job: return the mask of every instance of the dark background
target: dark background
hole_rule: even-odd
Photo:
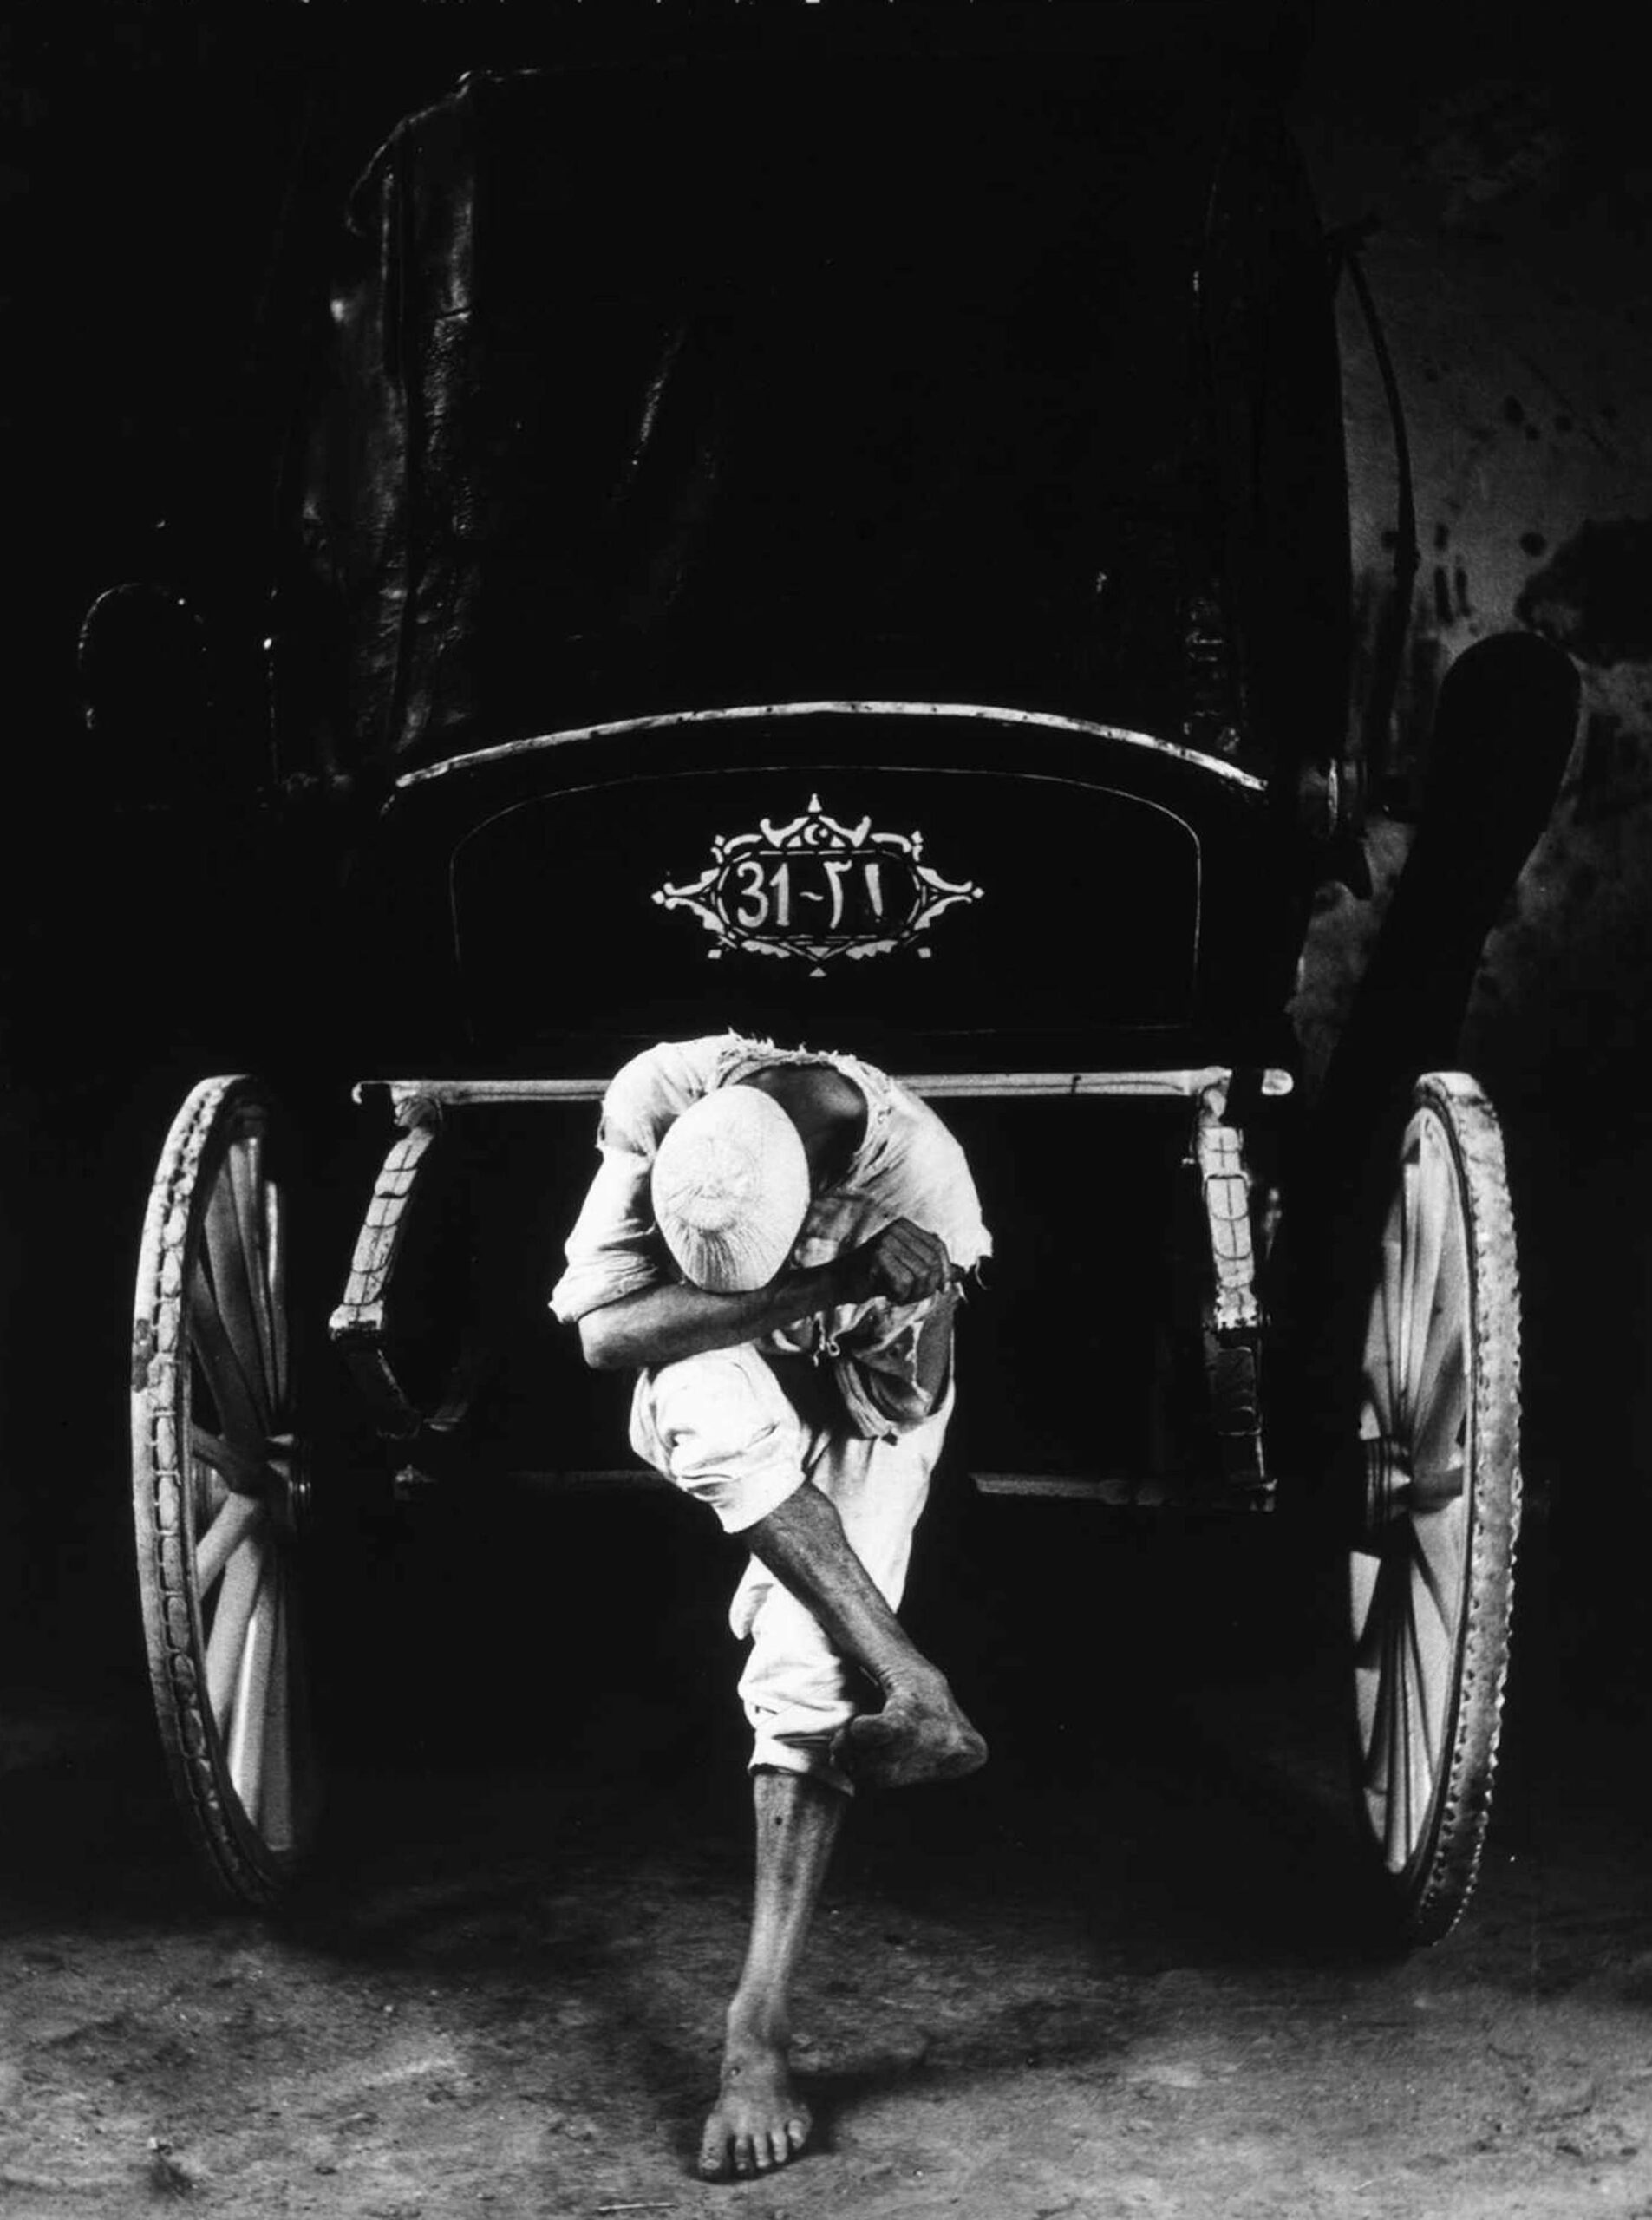
[[[304,356],[291,279],[323,257],[349,182],[396,118],[471,69],[542,56],[548,11],[503,7],[84,10],[14,6],[0,32],[0,181],[10,219],[0,299],[8,502],[3,1125],[4,1372],[0,1377],[0,1604],[18,1703],[44,1690],[141,1684],[123,1477],[125,1316],[145,1190],[171,1111],[195,1077],[260,1060],[261,1014],[279,984],[236,970],[225,889],[266,754],[258,642],[273,469]],[[1412,415],[1423,557],[1405,686],[1373,774],[1374,905],[1333,894],[1318,918],[1298,1014],[1311,1068],[1323,1057],[1409,833],[1440,669],[1474,637],[1527,622],[1561,639],[1583,671],[1585,717],[1555,823],[1488,948],[1464,1054],[1492,1083],[1506,1119],[1527,1291],[1528,1450],[1537,1584],[1556,1671],[1610,1693],[1637,1689],[1647,1669],[1638,1570],[1648,1539],[1647,1143],[1638,1050],[1648,1001],[1648,723],[1652,708],[1652,420],[1646,230],[1652,193],[1625,33],[1603,6],[1520,19],[1499,8],[1371,10],[1326,7],[1291,102],[1329,224],[1379,219],[1368,260]],[[129,578],[157,581],[199,612],[207,702],[137,756],[116,719],[88,732],[74,654],[81,617],[95,595]],[[1361,691],[1388,571],[1393,464],[1368,343],[1343,304]],[[171,791],[199,794],[200,817],[146,802],[161,760]],[[569,13],[570,36],[591,37],[595,8]],[[924,11],[894,10],[921,39]]]

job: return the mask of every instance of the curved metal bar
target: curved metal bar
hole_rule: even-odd
[[[822,700],[682,711],[596,724],[507,741],[404,773],[395,781],[397,792],[474,767],[493,764],[581,741],[670,729],[685,726],[795,717],[819,715],[977,719],[1109,740],[1188,764],[1250,793],[1266,793],[1267,780],[1218,757],[1136,730],[1048,713],[966,703],[847,700]]]

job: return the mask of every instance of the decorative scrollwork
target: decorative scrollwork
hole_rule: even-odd
[[[977,883],[947,881],[924,861],[924,834],[875,831],[870,815],[852,826],[826,814],[817,793],[800,814],[784,825],[765,818],[755,832],[714,836],[711,861],[698,878],[679,885],[669,881],[651,897],[658,906],[691,911],[715,938],[708,957],[720,958],[728,950],[806,960],[817,976],[835,959],[856,960],[913,947],[943,910],[983,897]],[[915,953],[927,957],[929,945],[916,944]]]

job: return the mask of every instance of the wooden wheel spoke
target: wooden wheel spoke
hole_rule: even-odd
[[[1374,1439],[1392,1433],[1394,1420],[1393,1380],[1386,1368],[1384,1354],[1380,1346],[1368,1352],[1361,1380],[1361,1438]],[[1381,1344],[1380,1327],[1373,1337]]]
[[[1382,1675],[1388,1696],[1386,1750],[1387,1800],[1384,1818],[1384,1854],[1391,1871],[1402,1867],[1407,1854],[1410,1803],[1404,1680],[1400,1663],[1400,1627],[1392,1610],[1386,1616]]]
[[[266,1563],[249,1617],[238,1662],[226,1757],[232,1780],[249,1817],[257,1824],[259,1817],[272,1703],[279,1704],[285,1694],[273,1684],[272,1671],[278,1603],[278,1582],[272,1566]]]
[[[1467,1262],[1464,1233],[1460,1220],[1450,1225],[1435,1264],[1433,1307],[1419,1363],[1420,1378],[1432,1379],[1454,1345],[1460,1351],[1472,1329]]]
[[[1367,1784],[1375,1792],[1387,1793],[1389,1789],[1390,1723],[1394,1693],[1388,1668],[1390,1650],[1389,1616],[1386,1607],[1387,1570],[1380,1573],[1368,1628],[1368,1640],[1375,1688],[1367,1755]]]
[[[186,1492],[188,1531],[198,1537],[208,1528],[232,1493],[212,1459],[201,1454],[194,1441],[199,1429],[191,1428],[192,1455],[188,1461]]]
[[[1413,1453],[1414,1466],[1420,1471],[1443,1470],[1461,1460],[1465,1450],[1467,1417],[1467,1350],[1461,1329],[1449,1336],[1440,1335],[1437,1343],[1431,1343],[1430,1361],[1433,1367],[1430,1394],[1416,1429]]]
[[[208,1701],[221,1733],[227,1731],[232,1722],[250,1622],[264,1578],[267,1553],[261,1537],[249,1533],[230,1555],[225,1568],[217,1610],[207,1637],[206,1666]]]
[[[1401,1691],[1401,1727],[1405,1792],[1403,1815],[1404,1854],[1408,1858],[1417,1841],[1422,1814],[1426,1808],[1422,1760],[1423,1741],[1420,1710],[1421,1692],[1420,1683],[1413,1672],[1411,1637],[1414,1629],[1407,1592],[1402,1615],[1397,1622],[1394,1667]]]
[[[291,1583],[284,1565],[278,1567],[275,1591],[276,1604],[270,1674],[270,1691],[258,1818],[261,1832],[273,1851],[284,1851],[292,1848],[296,1833],[292,1751],[291,1715],[299,1670],[293,1637]]]
[[[1364,1783],[1368,1794],[1376,1798],[1385,1798],[1388,1792],[1388,1720],[1392,1692],[1380,1662],[1374,1674],[1374,1694],[1371,1711],[1368,1736],[1363,1752]]]
[[[1380,1652],[1383,1582],[1381,1561],[1362,1553],[1355,1553],[1350,1568],[1353,1613],[1354,1656],[1356,1668],[1366,1671],[1376,1663]]]
[[[1428,1368],[1427,1355],[1435,1325],[1441,1259],[1454,1206],[1447,1182],[1448,1160],[1442,1160],[1441,1145],[1425,1126],[1411,1197],[1410,1236],[1405,1298],[1405,1341],[1402,1366],[1406,1407],[1414,1430],[1423,1407]]]
[[[1412,1691],[1407,1673],[1404,1615],[1397,1609],[1392,1618],[1387,1668],[1394,1681],[1394,1700],[1390,1714],[1393,1731],[1393,1752],[1390,1762],[1391,1795],[1394,1814],[1391,1855],[1397,1851],[1397,1862],[1402,1863],[1409,1850],[1412,1832]]]
[[[1417,1154],[1409,1152],[1402,1166],[1397,1218],[1400,1230],[1400,1248],[1392,1266],[1395,1286],[1388,1313],[1388,1351],[1394,1404],[1393,1431],[1401,1433],[1407,1428],[1410,1416],[1409,1394],[1410,1380],[1409,1353],[1412,1325],[1410,1306],[1416,1239],[1417,1198],[1420,1174]]]
[[[223,1336],[265,1430],[270,1430],[271,1417],[268,1376],[258,1323],[258,1291],[245,1254],[229,1165],[221,1168],[209,1192],[203,1225],[210,1285]]]
[[[1373,1307],[1365,1358],[1365,1371],[1384,1433],[1396,1432],[1403,1418],[1397,1401],[1403,1376],[1400,1361],[1403,1254],[1401,1211],[1396,1206],[1384,1237],[1379,1297]]]
[[[249,1452],[271,1432],[265,1412],[244,1368],[221,1315],[212,1287],[197,1259],[189,1283],[188,1317],[190,1344],[206,1376],[224,1431]]]
[[[1462,1518],[1459,1506],[1452,1505],[1442,1509],[1415,1513],[1411,1519],[1412,1557],[1420,1584],[1428,1595],[1447,1639],[1454,1642],[1460,1616],[1462,1563],[1459,1535]]]
[[[1412,1600],[1409,1596],[1406,1619],[1407,1671],[1414,1685],[1415,1697],[1413,1715],[1420,1751],[1426,1787],[1430,1790],[1439,1773],[1440,1760],[1438,1723],[1430,1699],[1431,1672],[1425,1655],[1414,1609],[1408,1608]]]
[[[286,1412],[290,1390],[290,1353],[287,1311],[287,1248],[284,1200],[280,1186],[266,1176],[263,1190],[264,1217],[264,1252],[267,1261],[273,1348],[272,1387],[277,1409]]]
[[[192,1454],[220,1478],[232,1492],[244,1495],[261,1496],[269,1486],[270,1472],[266,1458],[250,1455],[236,1444],[198,1425],[192,1425],[190,1436]]]
[[[258,1527],[264,1516],[263,1505],[256,1498],[240,1494],[230,1494],[195,1544],[195,1563],[198,1590],[203,1600],[209,1595],[229,1560],[247,1537]]]
[[[263,1134],[254,1128],[228,1152],[227,1166],[238,1243],[244,1267],[258,1356],[258,1375],[264,1385],[266,1402],[272,1413],[279,1407],[273,1315],[267,1244],[266,1185],[263,1165]]]

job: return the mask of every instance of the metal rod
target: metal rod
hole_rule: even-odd
[[[899,1083],[917,1095],[938,1098],[1015,1099],[1068,1096],[1196,1099],[1231,1082],[1231,1067],[1209,1067],[1161,1070],[1017,1072],[896,1074]],[[609,1081],[597,1075],[557,1078],[390,1078],[358,1081],[352,1093],[358,1102],[371,1087],[387,1087],[397,1113],[421,1102],[453,1107],[532,1102],[597,1102],[604,1095]],[[1290,1072],[1270,1068],[1262,1074],[1262,1094],[1277,1098],[1290,1094],[1294,1083]]]

